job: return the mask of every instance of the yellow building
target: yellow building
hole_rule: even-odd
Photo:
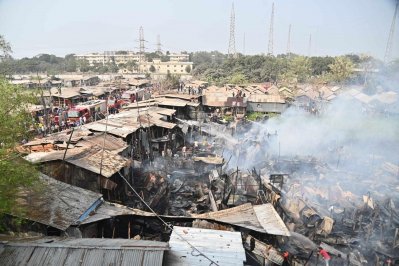
[[[143,73],[151,73],[165,75],[169,73],[173,75],[185,75],[190,73],[192,69],[193,63],[194,62],[183,62],[173,61],[163,62],[162,63],[160,59],[154,59],[153,62],[143,62],[139,64],[139,71]],[[152,70],[154,71],[151,71],[151,66],[155,67]]]

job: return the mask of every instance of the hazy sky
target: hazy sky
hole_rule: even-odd
[[[218,0],[107,0],[0,0],[0,33],[11,43],[15,57],[33,56],[42,53],[50,53],[62,56],[69,53],[101,52],[107,50],[137,50],[138,44],[139,27],[143,25],[147,51],[154,51],[156,47],[156,38],[159,33],[165,51],[183,51],[217,50],[226,53],[228,49],[230,14],[232,1]],[[394,0],[275,0],[274,41],[274,53],[285,53],[287,48],[288,28],[292,23],[291,44],[291,52],[308,55],[309,35],[312,35],[311,55],[333,55],[351,53],[364,53],[383,58],[394,11]],[[272,0],[235,0],[236,30],[236,50],[242,53],[244,32],[246,40],[245,49],[247,54],[267,53],[268,39]],[[393,50],[394,56],[399,58],[399,21],[397,21]]]

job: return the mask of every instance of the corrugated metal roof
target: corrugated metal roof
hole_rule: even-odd
[[[272,204],[268,203],[266,204],[258,205],[254,205],[253,208],[258,219],[258,220],[267,233],[273,235],[277,235],[290,236],[289,230],[288,229],[279,215],[275,209]]]
[[[226,106],[228,97],[232,96],[232,92],[231,91],[227,91],[223,88],[218,91],[207,91],[206,94],[203,95],[202,99],[203,105],[207,106],[218,107],[222,107]]]
[[[41,139],[35,139],[23,145],[24,146],[33,146],[51,143],[51,144],[57,142],[68,142],[70,137],[71,132],[72,131],[68,130],[67,131],[63,131],[51,134]],[[82,127],[77,127],[79,128],[75,128],[71,139],[71,142],[77,142],[82,139],[88,137],[94,133]]]
[[[87,137],[86,137],[81,141],[77,144],[85,146],[91,146],[95,145],[101,147],[105,146],[104,147],[104,149],[111,151],[117,150],[116,151],[122,150],[128,147],[128,146],[125,141],[119,138],[113,136],[107,133],[105,137],[104,134],[95,133],[97,134],[95,135]]]
[[[170,248],[166,255],[166,260],[168,265],[210,265],[210,261],[203,256],[198,255],[198,252],[194,250],[183,240],[178,235],[183,236],[187,241],[219,265],[242,265],[246,260],[245,251],[242,244],[241,233],[239,232],[235,232],[215,230],[196,228],[174,226],[169,242]]]
[[[44,91],[43,94],[45,97],[49,97],[50,96],[68,99],[71,98],[75,98],[81,96],[80,89],[79,87],[75,87],[71,88],[64,87],[60,89],[54,87],[50,89],[50,93],[49,91]],[[60,93],[61,91],[61,95]]]
[[[363,93],[360,93],[356,95],[355,94],[354,98],[362,102],[367,104],[373,100],[373,98],[368,95]]]
[[[150,108],[138,111],[133,109],[116,114],[108,116],[108,123],[105,119],[98,121],[86,124],[84,127],[91,130],[101,132],[105,132],[107,126],[107,131],[111,134],[125,138],[130,134],[136,132],[140,127],[145,128],[150,127],[155,125],[161,127],[168,128],[172,128],[176,126],[176,124],[170,123],[162,120],[164,113],[172,113],[172,111],[167,111],[157,108]],[[106,127],[106,122],[108,124]]]
[[[162,242],[138,240],[116,239],[77,239],[51,240],[51,243],[44,243],[49,239],[42,239],[38,241],[19,243],[10,243],[2,246],[3,248],[0,254],[0,265],[57,265],[94,265],[92,266],[102,265],[162,265],[163,259],[164,251],[169,249],[168,243]]]
[[[23,207],[26,211],[22,216],[16,212],[15,214],[32,221],[35,221],[62,230],[66,229],[77,221],[81,215],[103,196],[101,194],[97,193],[77,187],[59,181],[44,175],[40,176],[42,190],[25,189],[18,194],[17,207]]]
[[[155,107],[153,107],[149,109],[152,112],[154,112],[158,114],[170,116],[176,113],[176,110],[171,109],[167,108]]]
[[[248,99],[248,102],[260,102],[265,103],[263,102],[272,103],[285,103],[285,100],[279,95],[258,94],[257,94],[251,94]]]
[[[103,176],[108,178],[127,165],[130,160],[112,152],[105,149],[102,153],[102,148],[98,146],[93,146],[88,148],[75,148],[67,151],[65,158],[65,161],[69,163],[95,173],[100,174]],[[37,152],[27,155],[24,159],[33,163],[40,163],[58,160],[62,160],[64,155],[65,151],[53,151],[49,152]]]
[[[156,98],[156,102],[160,105],[169,106],[179,107],[183,107],[187,105],[188,101],[176,98]]]
[[[175,98],[190,101],[193,99],[197,99],[201,96],[200,95],[196,95],[192,94],[188,95],[189,94],[177,94],[169,93],[167,94],[153,95],[153,97],[158,98]]]
[[[150,212],[146,212],[138,209],[134,209],[121,205],[115,203],[103,202],[100,206],[85,219],[79,224],[86,224],[102,220],[121,215],[129,215],[150,216],[155,216],[154,214]]]
[[[69,163],[98,174],[101,172],[101,175],[108,178],[127,165],[130,160],[119,155],[106,150],[103,151],[100,147],[93,147],[85,151],[74,156],[69,157],[66,161]]]
[[[252,206],[250,202],[236,207],[215,212],[211,212],[203,214],[195,215],[191,216],[195,218],[209,219],[223,222],[236,225],[256,231],[273,235],[281,235],[288,236],[290,235],[289,231],[280,217],[272,205],[268,203],[266,204]]]
[[[392,91],[387,91],[389,92],[385,92],[377,94],[373,96],[373,99],[375,99],[381,102],[381,103],[388,104],[392,104],[397,102],[399,97],[397,93]]]

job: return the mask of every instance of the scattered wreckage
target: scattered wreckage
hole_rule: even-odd
[[[217,257],[216,264],[221,265],[232,263],[252,265],[282,265],[288,262],[292,265],[317,265],[322,259],[318,254],[318,247],[324,248],[332,257],[332,263],[352,265],[380,265],[389,259],[399,261],[399,215],[397,211],[398,199],[387,197],[397,192],[396,188],[373,183],[374,189],[370,192],[370,179],[364,175],[331,168],[327,163],[313,157],[289,157],[270,155],[264,150],[268,140],[276,137],[278,133],[262,136],[265,146],[247,136],[243,141],[230,136],[244,130],[239,125],[233,130],[227,126],[209,122],[202,123],[178,119],[179,127],[159,119],[159,113],[170,115],[175,114],[158,107],[136,115],[134,127],[129,128],[119,127],[132,121],[126,113],[114,116],[113,123],[108,134],[103,121],[86,126],[89,130],[77,131],[76,135],[63,135],[25,144],[26,159],[40,164],[47,174],[70,185],[54,180],[50,177],[41,177],[47,185],[46,194],[22,198],[21,204],[29,205],[29,198],[38,203],[23,218],[31,222],[25,227],[40,233],[40,236],[56,235],[66,237],[101,238],[121,238],[139,241],[162,241],[170,244],[161,248],[174,265],[195,262],[199,259],[207,265],[211,264],[204,256],[199,257],[183,239],[198,247],[204,254]],[[373,174],[397,179],[399,167],[391,162],[383,162]],[[209,248],[204,247],[201,233],[209,237]],[[234,258],[230,261],[222,254],[227,248]],[[257,161],[249,170],[243,162],[249,160]],[[44,208],[42,196],[47,196],[47,202],[51,202],[50,208]],[[82,195],[79,204],[71,195]],[[93,182],[87,184],[88,179],[77,179],[88,175]],[[258,160],[258,154],[268,154],[262,160]],[[147,132],[141,129],[147,123]],[[137,111],[128,111],[132,116]],[[245,144],[251,149],[242,149]],[[153,117],[147,117],[150,110]]]

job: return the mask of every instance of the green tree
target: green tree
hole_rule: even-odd
[[[311,75],[314,76],[322,75],[327,73],[331,71],[330,70],[329,65],[330,65],[334,62],[334,58],[332,57],[327,57],[329,56],[325,57],[313,57],[309,58],[310,62],[311,71]]]
[[[148,62],[153,62],[154,59],[160,58],[160,55],[156,52],[152,52],[150,53],[146,53],[146,55],[145,55]]]
[[[115,62],[110,62],[106,64],[106,66],[108,70],[108,72],[115,73],[117,73],[119,69]]]
[[[170,56],[168,55],[162,55],[160,59],[161,59],[161,62],[166,62],[170,61]]]
[[[310,67],[310,63],[308,58],[303,56],[294,56],[293,58],[288,61],[288,67],[286,71],[283,71],[286,73],[289,78],[297,80],[299,82],[303,82],[307,80],[310,76],[311,71]]]
[[[132,72],[134,72],[138,70],[138,65],[136,61],[130,60],[126,63],[126,65],[127,69]]]
[[[24,210],[15,208],[19,190],[21,189],[33,186],[37,179],[38,173],[32,165],[20,158],[18,153],[15,150],[17,143],[23,139],[28,137],[28,133],[32,127],[30,114],[27,111],[27,105],[35,99],[32,95],[28,94],[21,88],[8,83],[4,78],[0,78],[0,143],[0,215],[7,213],[12,213],[17,215]]]
[[[185,72],[188,73],[192,72],[191,71],[191,66],[189,65],[188,64],[185,68]]]
[[[0,58],[9,56],[12,51],[10,44],[5,39],[3,35],[0,35],[0,49],[1,53]]]
[[[155,69],[154,65],[151,65],[149,69],[150,72],[153,73],[156,71],[156,67]]]
[[[345,81],[346,80],[350,77],[353,72],[353,64],[351,60],[347,57],[343,56],[340,56],[335,58],[333,64],[329,65],[330,70],[334,81],[341,82]]]
[[[77,67],[77,69],[81,72],[86,72],[90,71],[90,65],[88,61],[89,60],[84,59],[80,59],[82,60],[78,60],[76,61]]]
[[[229,83],[234,84],[240,85],[248,83],[248,81],[244,74],[240,73],[237,73],[233,74],[230,78]]]
[[[75,72],[77,69],[77,64],[76,59],[74,54],[69,54],[65,56],[65,71],[68,72]]]

